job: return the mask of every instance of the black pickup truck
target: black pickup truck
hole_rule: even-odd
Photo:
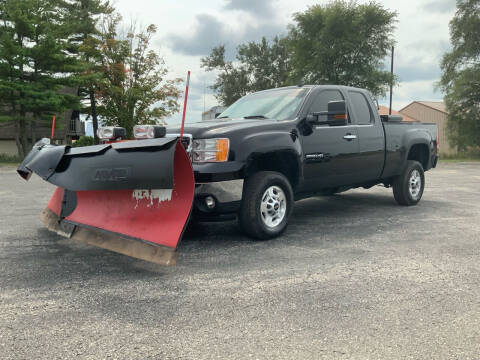
[[[238,218],[241,228],[252,238],[263,239],[277,236],[285,230],[296,200],[317,195],[330,195],[358,187],[368,188],[378,184],[393,188],[394,197],[400,205],[415,205],[421,200],[425,184],[424,172],[436,166],[438,159],[438,136],[435,124],[405,123],[400,116],[379,116],[375,103],[368,91],[350,87],[325,85],[278,88],[250,94],[235,102],[214,120],[195,123],[180,129],[149,125],[136,125],[133,130],[135,139],[126,139],[126,128],[106,127],[97,130],[103,144],[78,148],[51,144],[49,139],[43,139],[36,144],[16,170],[27,181],[33,172],[57,187],[41,217],[47,228],[67,236],[120,253],[163,264],[173,264],[176,258],[175,252],[189,219],[200,221]]]
[[[185,127],[193,166],[196,186],[193,216],[198,220],[218,220],[238,216],[241,228],[250,236],[261,239],[277,236],[285,230],[296,200],[312,196],[333,194],[359,187],[369,188],[379,183],[392,188],[395,199],[400,205],[415,205],[421,200],[425,184],[424,172],[436,166],[438,158],[438,141],[436,124],[403,122],[399,116],[379,116],[375,102],[367,90],[352,87],[323,85],[278,88],[250,94],[240,99],[221,113],[217,119],[191,124]],[[169,128],[167,136],[178,132],[179,128]]]

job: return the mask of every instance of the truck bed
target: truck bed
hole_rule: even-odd
[[[385,146],[386,150],[385,155],[385,166],[382,177],[385,178],[399,174],[404,165],[405,154],[410,147],[409,143],[421,138],[425,138],[425,134],[427,134],[427,138],[430,139],[430,144],[424,144],[430,147],[433,146],[436,141],[437,125],[434,123],[411,122],[397,121],[390,122],[382,121],[385,137]],[[405,139],[409,139],[409,141],[405,141]]]

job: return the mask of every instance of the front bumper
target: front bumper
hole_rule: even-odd
[[[193,213],[194,218],[201,221],[220,221],[234,218],[240,207],[243,190],[243,178],[234,180],[206,183],[196,183]],[[213,199],[214,206],[207,206],[207,198],[212,199]]]

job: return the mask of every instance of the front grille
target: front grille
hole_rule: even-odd
[[[188,154],[190,155],[192,148],[192,142],[193,142],[192,138],[193,138],[191,134],[184,134],[182,138],[180,140],[182,144],[185,148]],[[180,134],[176,133],[172,133],[170,134],[166,134],[166,137],[180,137]]]
[[[180,140],[182,144],[188,153],[190,152],[192,144],[192,140],[191,136],[183,136]]]

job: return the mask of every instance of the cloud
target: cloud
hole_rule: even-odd
[[[223,44],[227,49],[226,59],[232,60],[235,56],[235,50],[238,45],[249,41],[259,41],[263,35],[269,39],[277,35],[281,35],[286,32],[286,25],[275,21],[269,22],[250,21],[244,18],[244,22],[235,28],[221,21],[213,15],[203,13],[196,16],[195,20],[195,24],[192,29],[188,34],[168,34],[163,40],[172,50],[186,55],[197,56],[209,55],[213,47]]]
[[[230,10],[239,10],[250,13],[256,17],[269,17],[274,16],[275,12],[273,3],[277,1],[267,0],[226,0],[226,4],[223,9]]]
[[[438,80],[441,74],[440,67],[440,62],[443,55],[449,49],[449,45],[448,41],[442,40],[419,40],[405,45],[395,51],[394,67],[394,71],[399,77],[400,81],[427,80]]]
[[[415,81],[403,82],[401,83],[393,89],[393,100],[392,109],[399,110],[411,103],[413,101],[443,101],[443,94],[435,88],[435,81],[421,80],[423,81]],[[379,99],[379,104],[388,106],[388,93],[386,98]]]
[[[171,33],[164,39],[171,49],[183,54],[195,56],[208,54],[213,47],[226,42],[229,36],[229,29],[214,16],[207,14],[200,14],[196,16],[194,29],[189,33],[192,35],[180,35]]]
[[[213,83],[215,78],[215,74],[211,72],[205,72],[198,70],[193,72],[192,72],[187,106],[186,123],[191,123],[201,121],[202,112],[209,109],[213,106],[218,105],[218,101],[214,97],[213,92],[208,86]],[[182,110],[166,119],[167,123],[173,126],[177,125],[181,122]],[[184,99],[183,94],[179,102],[182,109]]]
[[[439,69],[438,65],[433,65],[431,66],[421,66],[423,67],[415,66],[400,66],[394,69],[395,74],[398,75],[400,81],[426,80],[438,80],[441,75],[440,69]]]
[[[141,18],[148,22],[155,22],[162,25],[155,43],[165,55],[165,59],[172,70],[172,76],[184,77],[187,69],[192,70],[192,76],[187,116],[187,121],[195,121],[200,119],[204,104],[206,109],[218,104],[208,87],[215,81],[215,72],[206,73],[200,66],[200,57],[208,55],[213,47],[223,44],[226,46],[228,60],[234,60],[237,46],[248,41],[259,41],[263,35],[270,39],[276,35],[286,35],[287,25],[292,22],[292,14],[299,11],[304,11],[319,0],[209,0],[202,2],[195,0],[185,0],[181,2],[170,2],[166,5],[156,0],[149,0],[149,6],[139,8],[137,3],[127,0],[117,0],[123,7],[123,14],[138,11],[142,12]],[[388,9],[398,11],[399,15],[395,33],[396,44],[394,71],[399,77],[400,85],[394,89],[394,108],[399,109],[414,100],[440,100],[443,94],[435,91],[435,83],[441,78],[440,63],[442,56],[449,48],[449,33],[448,24],[455,11],[455,0],[404,0],[382,0],[381,3]],[[175,114],[169,121],[178,122],[182,114]],[[389,57],[385,68],[389,69]],[[361,4],[367,0],[359,0]],[[204,96],[204,84],[206,88]]]
[[[437,13],[448,13],[452,11],[456,8],[456,1],[454,0],[435,0],[429,2],[423,6],[424,10],[430,13],[432,12]]]

